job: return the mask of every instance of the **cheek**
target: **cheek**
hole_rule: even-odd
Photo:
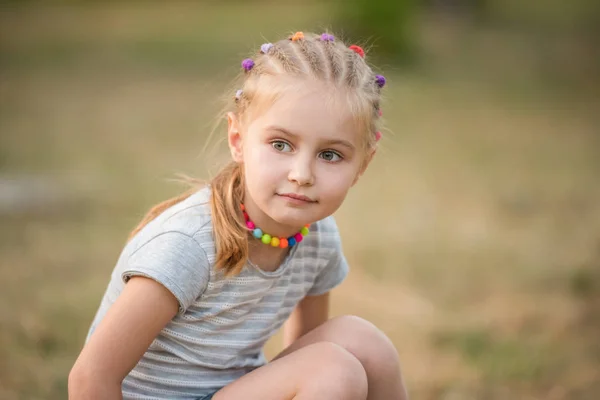
[[[268,146],[257,146],[244,153],[244,161],[247,180],[250,179],[254,185],[264,186],[270,184],[274,179],[278,178],[282,171],[280,158],[276,157]]]
[[[348,165],[347,167],[341,168],[331,168],[331,166],[324,166],[321,171],[320,175],[321,181],[321,190],[333,197],[341,197],[343,198],[350,188],[354,179],[356,173],[354,168]]]

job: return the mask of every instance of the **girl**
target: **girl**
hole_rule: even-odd
[[[372,324],[357,317],[345,316],[328,320],[329,290],[340,284],[349,271],[332,214],[340,207],[347,193],[364,172],[375,153],[378,134],[380,92],[386,78],[371,71],[359,46],[346,46],[329,34],[310,35],[299,32],[287,39],[262,45],[255,58],[243,60],[243,87],[236,92],[234,110],[227,113],[229,149],[233,160],[206,186],[155,206],[132,234],[117,263],[83,349],[69,376],[70,399],[257,399],[342,399],[395,400],[406,399],[396,351],[389,339]],[[284,322],[285,350],[267,364],[262,347]]]

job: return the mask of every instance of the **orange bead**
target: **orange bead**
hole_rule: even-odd
[[[288,247],[288,243],[287,239],[283,238],[280,239],[279,247],[282,248],[286,248]]]
[[[241,210],[244,211],[245,211],[245,207],[244,204],[241,204]]]

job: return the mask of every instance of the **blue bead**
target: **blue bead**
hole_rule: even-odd
[[[290,247],[295,245],[296,243],[296,239],[293,237],[289,237],[288,240],[288,246],[290,246]]]
[[[260,239],[262,237],[263,233],[261,229],[257,228],[253,230],[253,236],[258,239]]]

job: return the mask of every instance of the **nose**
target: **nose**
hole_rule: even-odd
[[[314,160],[309,156],[304,156],[298,155],[294,160],[288,175],[288,179],[292,182],[294,182],[300,186],[308,186],[313,185],[314,181],[314,177],[313,164]]]

